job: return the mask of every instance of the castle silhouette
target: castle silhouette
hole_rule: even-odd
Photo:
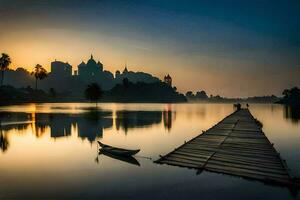
[[[92,54],[90,58],[86,63],[83,61],[77,66],[77,70],[74,70],[74,73],[72,73],[72,66],[68,62],[56,61],[51,63],[51,73],[49,74],[49,78],[44,80],[41,87],[51,87],[57,90],[70,90],[74,86],[77,88],[92,82],[98,83],[103,89],[108,90],[115,86],[117,84],[122,82],[125,77],[130,81],[134,83],[141,82],[148,83],[152,83],[161,81],[159,78],[155,77],[150,74],[142,72],[137,72],[129,71],[126,63],[124,69],[121,73],[118,69],[113,76],[111,72],[104,69],[104,65],[99,61],[96,62]],[[172,79],[169,74],[165,76],[163,81],[168,85],[172,86]],[[64,85],[61,84],[63,81]]]
[[[100,60],[96,61],[92,54],[86,62],[82,61],[74,71],[73,67],[69,63],[57,60],[51,62],[51,70],[49,73],[47,78],[39,81],[39,89],[46,91],[51,91],[64,97],[68,100],[83,98],[83,93],[89,83],[97,83],[104,91],[110,91],[118,85],[122,85],[125,78],[132,83],[139,84],[135,88],[131,88],[132,92],[136,92],[141,86],[145,89],[150,86],[154,97],[154,91],[162,89],[161,93],[172,95],[171,93],[176,96],[175,92],[167,89],[163,89],[160,83],[164,83],[169,86],[170,90],[172,87],[172,77],[168,74],[162,80],[148,73],[142,72],[136,72],[129,70],[129,69],[126,63],[122,71],[117,70],[114,74],[109,71],[104,69],[104,66]],[[13,86],[16,88],[33,87],[35,81],[34,77],[30,75],[30,72],[23,68],[20,67],[15,70],[10,69],[5,71],[5,84]],[[149,86],[142,85],[139,83],[152,84],[157,84]],[[117,100],[116,94],[112,94]],[[129,95],[128,90],[126,95]],[[150,87],[147,90],[150,91]],[[166,91],[170,91],[170,94]]]

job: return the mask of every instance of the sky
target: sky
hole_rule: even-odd
[[[300,85],[300,1],[255,0],[247,1],[233,0],[221,1],[181,0],[87,0],[0,0],[0,53],[4,52],[9,54],[12,60],[11,68],[23,67],[31,71],[38,62],[49,70],[51,61],[55,59],[70,63],[75,71],[81,60],[86,61],[93,53],[94,59],[102,61],[105,69],[110,71],[123,70],[126,62],[129,70],[148,72],[160,78],[169,73],[173,77],[173,82],[180,92],[205,90],[209,94],[231,97],[240,97],[266,95],[281,95],[282,89]]]

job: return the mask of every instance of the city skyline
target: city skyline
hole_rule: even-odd
[[[244,3],[233,1],[229,3],[221,2],[216,5],[212,5],[205,1],[199,2],[195,1],[185,4],[175,1],[171,4],[167,1],[98,1],[94,0],[86,1],[79,1],[75,0],[66,2],[56,1],[51,2],[31,0],[24,1],[16,0],[11,1],[1,0],[1,26],[6,28],[0,31],[1,52],[8,53],[12,59],[12,68],[23,67],[30,70],[38,63],[42,65],[49,71],[51,62],[55,59],[70,63],[74,68],[83,60],[87,60],[91,54],[100,59],[105,69],[114,72],[123,68],[126,61],[132,70],[148,72],[161,79],[169,73],[180,92],[204,90],[209,93],[232,97],[240,97],[266,95],[280,95],[283,89],[299,85],[300,67],[299,54],[300,50],[299,43],[299,1],[279,2],[263,1],[248,3]]]

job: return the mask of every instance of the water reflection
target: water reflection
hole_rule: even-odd
[[[300,119],[300,106],[285,106],[284,109],[284,117],[287,119],[291,120],[293,124],[294,123],[296,124],[299,123]]]
[[[9,142],[7,137],[1,132],[0,135],[0,149],[4,152],[8,149],[9,145]]]
[[[116,120],[115,118],[116,126],[117,131],[121,128],[127,133],[129,129],[135,128],[142,127],[152,126],[156,124],[160,124],[162,120],[162,112],[158,111],[117,111],[116,114]]]
[[[84,113],[82,117],[80,116],[75,116],[77,117],[73,120],[77,125],[78,132],[78,136],[82,139],[86,139],[91,142],[91,143],[95,141],[97,137],[102,138],[103,134],[103,129],[105,129],[109,128],[113,126],[113,121],[111,117],[112,116],[112,112],[99,112],[95,110],[91,110],[90,112]]]
[[[132,156],[120,156],[109,153],[105,151],[100,150],[99,153],[100,156],[103,155],[111,158],[114,159],[128,163],[134,165],[140,166],[140,164],[137,159],[136,159]],[[98,163],[99,163],[99,159],[97,156],[96,161]]]
[[[103,130],[111,128],[115,125],[116,130],[123,129],[126,135],[130,129],[146,127],[161,124],[163,118],[163,124],[166,129],[170,130],[172,126],[172,120],[175,120],[172,116],[172,111],[129,111],[125,110],[117,111],[113,115],[113,111],[105,111],[92,109],[88,109],[86,112],[77,114],[69,113],[38,113],[0,112],[0,127],[1,135],[0,139],[2,152],[6,151],[9,146],[9,141],[7,136],[10,134],[19,133],[22,131],[30,130],[32,134],[39,138],[43,137],[47,133],[49,133],[50,137],[56,139],[65,137],[69,137],[73,134],[77,135],[77,137],[83,140],[87,140],[92,143],[103,136]]]
[[[172,110],[164,110],[163,113],[163,119],[164,127],[169,131],[170,131],[172,127],[172,123],[175,119],[176,113],[171,111]]]
[[[118,131],[121,130],[126,134],[131,130],[138,128],[150,127],[162,124],[164,128],[170,132],[173,124],[176,118],[176,111],[172,110],[172,105],[167,105],[160,111],[144,110],[98,110],[93,107],[84,106],[78,114],[74,112],[64,113],[58,112],[57,109],[68,110],[64,107],[51,107],[51,109],[56,108],[55,112],[46,113],[44,112],[12,112],[4,111],[0,112],[0,144],[1,151],[5,152],[9,147],[10,143],[8,135],[16,133],[21,134],[27,130],[28,130],[38,138],[42,137],[45,133],[49,133],[50,137],[56,139],[73,136],[72,134],[83,140],[86,140],[92,143],[98,138],[102,138],[104,129],[109,129],[111,128]],[[294,107],[286,106],[282,108],[278,106],[272,105],[270,109],[272,113],[282,110],[285,118],[295,124],[299,123],[300,119],[300,107]],[[195,114],[202,119],[206,118],[206,107],[200,107],[194,111]],[[187,115],[186,118],[193,117],[193,111],[194,110],[186,110]],[[213,112],[219,112],[217,110]]]
[[[187,199],[202,196],[206,199],[211,197],[211,193],[215,191],[221,191],[221,194],[216,194],[216,198],[231,198],[232,194],[242,199],[255,199],[263,194],[270,199],[294,199],[286,190],[275,187],[271,187],[237,178],[207,172],[203,172],[200,177],[196,177],[193,171],[169,166],[157,166],[150,160],[143,159],[142,156],[151,157],[156,160],[159,155],[163,155],[199,134],[203,130],[207,130],[233,111],[231,104],[175,104],[171,105],[161,104],[99,104],[99,111],[91,109],[94,105],[82,103],[53,103],[51,104],[35,104],[0,107],[0,168],[1,174],[0,178],[1,190],[0,199],[75,199],[80,196],[86,199],[92,199],[130,197],[142,198],[146,197],[153,199],[168,197],[172,199],[184,194]],[[264,123],[264,131],[288,164],[294,174],[299,174],[300,143],[299,126],[299,120],[296,125],[291,119],[299,119],[295,113],[287,110],[281,105],[252,104],[250,109],[254,116]],[[101,138],[102,142],[128,149],[137,148],[141,149],[141,156],[137,156],[141,168],[103,154],[98,155],[98,146],[89,143]],[[184,183],[184,187],[171,187]],[[173,188],[172,193],[168,193],[167,188]],[[154,194],[149,188],[157,190]],[[206,182],[213,183],[207,186]],[[95,162],[99,162],[98,166]]]

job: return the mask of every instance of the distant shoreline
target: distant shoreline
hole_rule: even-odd
[[[237,102],[225,102],[219,101],[221,102],[211,101],[199,101],[175,102],[162,102],[144,101],[99,101],[98,104],[107,103],[134,104],[232,104]],[[88,103],[95,104],[95,102],[85,101],[33,101],[31,102],[12,102],[5,104],[1,103],[0,106],[18,105],[29,104],[38,104],[57,103]],[[276,102],[248,102],[244,101],[246,102],[239,102],[243,104],[249,103],[247,104],[272,104],[285,105],[289,106],[288,104],[284,104]]]

